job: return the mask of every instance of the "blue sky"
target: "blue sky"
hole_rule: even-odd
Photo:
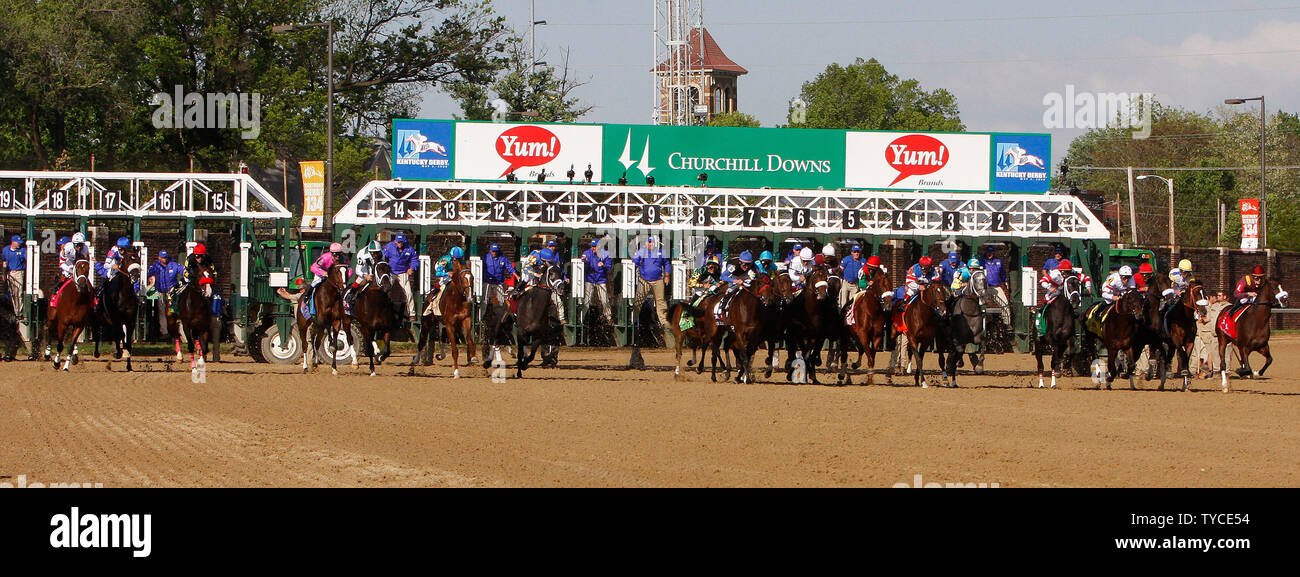
[[[848,63],[857,57],[878,58],[891,73],[918,79],[926,89],[947,88],[957,96],[963,121],[971,131],[1026,131],[1051,133],[1056,160],[1080,130],[1047,130],[1043,125],[1045,94],[1065,92],[1067,84],[1088,92],[1150,92],[1160,101],[1200,111],[1222,105],[1223,98],[1267,95],[1270,110],[1297,110],[1300,93],[1300,3],[1282,0],[1217,2],[1200,1],[976,2],[910,0],[906,2],[704,0],[704,23],[727,55],[750,71],[738,84],[739,108],[769,126],[784,122],[788,102],[803,84],[832,62]],[[550,23],[537,29],[537,45],[549,63],[559,63],[561,48],[570,50],[570,64],[587,83],[575,94],[595,107],[584,121],[649,123],[652,99],[652,1],[537,0],[537,17]],[[526,31],[529,15],[528,0],[496,0],[493,5],[519,30]],[[447,119],[459,109],[440,92],[426,94],[420,116]]]

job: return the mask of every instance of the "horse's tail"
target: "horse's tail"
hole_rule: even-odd
[[[687,315],[688,314],[693,317],[703,316],[706,312],[686,301],[680,301],[670,308],[669,315],[670,317],[673,309],[680,309],[683,315]]]

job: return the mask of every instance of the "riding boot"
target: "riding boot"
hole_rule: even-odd
[[[355,287],[349,287],[344,293],[342,298],[344,313],[350,316],[352,315],[352,309]]]

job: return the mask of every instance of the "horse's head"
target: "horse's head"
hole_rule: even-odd
[[[1077,308],[1081,302],[1081,294],[1080,281],[1077,275],[1070,275],[1065,278],[1064,291],[1071,306]]]
[[[948,313],[946,302],[951,295],[951,290],[941,282],[931,282],[922,290],[921,297],[921,301],[923,305],[931,307],[939,317],[946,317]]]
[[[1195,311],[1199,315],[1203,317],[1207,315],[1209,301],[1205,294],[1204,288],[1201,284],[1197,283],[1189,286],[1182,296],[1181,302],[1182,306]]]
[[[333,265],[330,269],[327,282],[341,289],[346,283],[347,277],[349,270],[348,266],[344,263],[339,262]]]
[[[89,279],[90,269],[90,261],[87,259],[79,259],[74,263],[75,276],[75,282],[74,284],[79,291],[90,291],[91,287]]]
[[[381,288],[387,291],[393,280],[391,266],[385,261],[378,261],[375,267],[375,276]]]
[[[557,265],[553,263],[548,263],[544,273],[544,277],[546,285],[556,290],[560,290],[563,284],[564,276],[562,269]]]
[[[807,275],[806,282],[813,286],[816,299],[822,302],[831,295],[831,280],[827,269],[820,267],[815,269]]]
[[[1268,278],[1264,282],[1258,295],[1257,302],[1285,308],[1289,305],[1289,295],[1277,280]]]
[[[1139,321],[1144,321],[1146,317],[1146,308],[1147,300],[1136,290],[1129,290],[1122,295],[1116,304],[1116,310],[1121,314],[1131,315],[1135,319]]]

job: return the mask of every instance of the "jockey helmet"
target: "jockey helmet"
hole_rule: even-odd
[[[463,258],[464,254],[463,250],[460,246],[455,246],[450,250],[450,254],[453,258],[458,259]]]
[[[85,242],[85,237],[83,233],[77,231],[72,237],[72,242],[80,244]]]
[[[773,260],[774,256],[772,252],[764,250],[760,255],[759,258],[761,260]]]
[[[707,269],[720,269],[720,264],[715,260],[709,260],[705,262],[704,267]]]
[[[743,251],[739,257],[739,261],[743,263],[753,263],[753,254],[749,251]]]
[[[814,256],[811,248],[804,247],[800,250],[799,255],[799,259],[807,261],[812,260]]]
[[[334,242],[329,247],[329,252],[334,253],[339,253],[343,252],[343,248],[340,243]]]
[[[1073,269],[1073,264],[1067,259],[1062,259],[1058,264],[1057,270],[1065,271],[1069,271]]]
[[[70,238],[66,236],[60,238],[59,243],[61,246],[70,242]]]
[[[1178,269],[1185,272],[1193,272],[1193,266],[1191,261],[1187,259],[1182,259],[1178,265]]]
[[[120,237],[116,242],[116,246],[122,248],[127,248],[130,244],[130,240],[125,237]]]
[[[960,254],[956,252],[950,252],[948,255],[948,259],[953,262],[958,262],[960,259]]]
[[[1119,275],[1122,277],[1129,277],[1133,276],[1133,271],[1130,266],[1124,265],[1119,270]]]
[[[491,252],[500,252],[500,248],[499,244],[495,243],[494,243],[490,245],[489,250]]]
[[[207,251],[205,245],[200,243],[195,245],[193,249],[193,254],[200,255],[206,255]]]
[[[819,266],[824,265],[825,261],[826,255],[820,254],[816,254],[814,260],[815,264]]]
[[[555,255],[554,251],[550,250],[549,247],[541,250],[538,254],[539,260],[544,261],[551,261],[555,259]]]
[[[880,259],[877,255],[873,255],[868,258],[866,262],[866,266],[872,268],[878,268],[880,265]]]
[[[829,243],[824,245],[822,250],[822,254],[826,256],[836,256],[837,252],[835,247],[833,243]]]
[[[1150,263],[1142,263],[1138,270],[1139,274],[1154,274],[1154,269]]]
[[[983,268],[978,258],[972,258],[967,261],[967,267],[971,269],[978,269]]]
[[[1256,265],[1252,270],[1252,275],[1257,276],[1262,276],[1265,274],[1264,270],[1262,266]]]
[[[918,263],[922,266],[927,267],[932,266],[933,262],[929,256],[924,256],[919,259]]]

